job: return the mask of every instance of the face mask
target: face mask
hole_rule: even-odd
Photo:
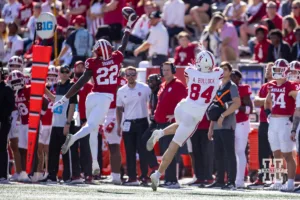
[[[79,78],[83,75],[83,72],[79,72],[81,73],[75,73],[75,75],[78,79]]]

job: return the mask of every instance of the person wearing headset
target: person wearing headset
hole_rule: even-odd
[[[163,129],[175,122],[174,111],[176,106],[181,100],[187,96],[187,91],[185,86],[180,80],[175,77],[176,68],[172,62],[167,61],[163,63],[160,71],[162,76],[164,80],[160,86],[158,93],[158,100],[157,105],[154,116],[154,119],[157,124],[156,129]],[[165,175],[165,183],[160,186],[170,188],[179,188],[180,186],[177,179],[176,174],[176,159],[173,159],[171,163],[166,170]],[[159,142],[161,154],[162,155],[164,154],[173,138],[174,135],[171,135],[160,138]]]

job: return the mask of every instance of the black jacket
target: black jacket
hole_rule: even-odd
[[[291,51],[290,47],[286,42],[282,42],[281,45],[280,51],[279,54],[279,58],[285,59],[290,62],[291,60]],[[275,62],[276,60],[275,56],[274,55],[274,46],[272,43],[269,47],[268,51],[267,62]]]
[[[300,42],[296,42],[298,43],[294,43],[293,48],[292,46],[291,59],[292,61],[296,60],[300,61],[300,54],[298,57],[298,45],[299,47],[299,52],[300,50]]]
[[[1,83],[0,81],[0,121],[5,121],[9,119],[13,110],[14,110],[15,106],[15,98],[13,90],[2,81]]]

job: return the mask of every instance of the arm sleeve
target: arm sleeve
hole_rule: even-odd
[[[232,98],[239,97],[239,94],[237,86],[233,83],[232,84],[230,88],[231,99]]]
[[[77,95],[79,94],[76,94],[72,96],[69,101],[69,104],[78,104]],[[73,83],[72,85],[74,85]],[[71,88],[71,87],[70,86],[70,88]]]
[[[153,43],[154,45],[156,41],[155,36],[155,31],[151,30],[149,34],[149,36],[147,40],[148,43],[153,45]]]
[[[70,47],[71,47],[73,42],[74,42],[75,38],[76,31],[73,31],[66,40],[66,44]]]
[[[116,105],[118,107],[122,107],[123,105],[121,98],[120,90],[117,91]]]

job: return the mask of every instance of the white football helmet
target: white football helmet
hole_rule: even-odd
[[[17,56],[12,56],[9,60],[7,65],[9,73],[10,72],[14,71],[12,70],[17,70],[23,73],[24,67],[23,59],[21,57]]]
[[[299,81],[300,79],[300,62],[298,61],[292,61],[290,64],[288,76],[288,80],[291,81]]]
[[[48,84],[51,85],[56,84],[58,81],[58,70],[54,65],[50,65],[48,68],[47,81]]]
[[[289,65],[288,61],[287,61],[284,59],[277,59],[272,67],[272,75],[273,79],[280,79],[287,78],[287,73],[289,69]]]
[[[215,59],[214,55],[210,52],[206,50],[203,50],[196,55],[195,67],[200,71],[206,73],[212,72],[213,69],[215,65]]]
[[[25,81],[24,74],[21,72],[17,70],[13,70],[15,71],[10,72],[10,74],[9,74],[7,83],[11,86],[11,88],[15,91],[19,90],[25,87]]]

